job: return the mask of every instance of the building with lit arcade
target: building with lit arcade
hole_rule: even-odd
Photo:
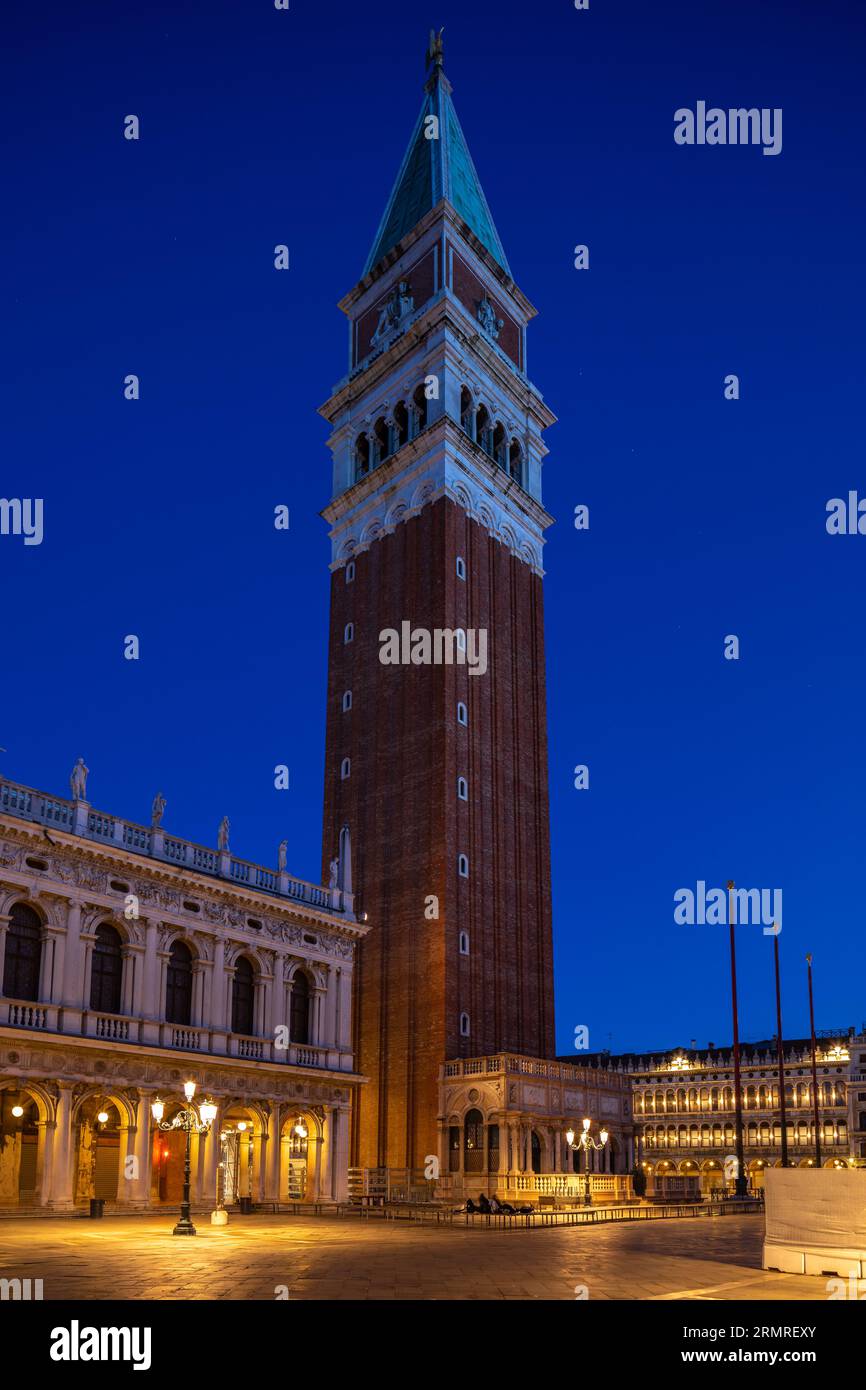
[[[182,1109],[187,1080],[218,1107],[211,1131],[192,1139],[192,1200],[212,1207],[217,1201],[340,1200],[347,1196],[350,1098],[361,1079],[355,1070],[351,1034],[351,997],[356,948],[369,928],[355,914],[348,839],[345,835],[326,887],[233,856],[223,829],[218,850],[198,845],[164,831],[159,797],[149,826],[94,809],[81,795],[67,800],[4,780],[0,791],[0,1209],[34,1205],[65,1211],[100,1197],[124,1210],[178,1203],[183,1180],[185,1135],[156,1127],[151,1104],[161,1098],[167,1123]]]
[[[665,1052],[584,1055],[583,1066],[629,1080],[636,1133],[636,1156],[652,1187],[657,1178],[676,1175],[697,1177],[705,1195],[731,1186],[725,1179],[725,1160],[735,1152],[734,1061],[732,1047],[678,1048]],[[866,1161],[866,1027],[857,1036],[853,1028],[820,1032],[815,1043],[818,1087],[818,1149],[816,1153],[810,1038],[785,1040],[783,1047],[788,1164],[800,1166],[846,1167]],[[781,1165],[782,1152],[777,1043],[775,1039],[741,1043],[740,1055],[744,1161],[750,1188],[761,1189],[765,1168]]]

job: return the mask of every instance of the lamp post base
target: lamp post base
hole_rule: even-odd
[[[189,1218],[181,1218],[173,1229],[172,1235],[188,1235],[192,1236],[196,1235],[196,1229]]]

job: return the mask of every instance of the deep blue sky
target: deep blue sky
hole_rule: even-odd
[[[785,1031],[808,1029],[803,953],[814,951],[819,1028],[864,1020],[864,621],[866,537],[827,537],[825,501],[866,485],[864,454],[863,100],[864,14],[860,0],[638,0],[540,3],[293,0],[288,14],[265,1],[19,5],[5,20],[4,309],[7,334],[0,495],[45,497],[46,535],[41,548],[0,536],[4,673],[0,703],[0,770],[21,782],[68,795],[68,769],[82,752],[94,806],[145,821],[157,785],[167,794],[169,830],[213,845],[220,816],[231,815],[233,852],[269,863],[286,835],[294,873],[319,876],[328,582],[326,426],[315,410],[345,369],[346,329],[334,303],[358,278],[421,101],[427,29],[443,24],[454,98],[516,279],[540,311],[530,331],[529,372],[560,420],[549,432],[544,501],[558,520],[545,549],[558,1047],[570,1051],[575,1024],[589,1024],[591,1046],[625,1049],[730,1039],[725,929],[674,925],[673,891],[698,881],[783,888]],[[783,151],[675,146],[673,111],[696,103],[783,108]],[[774,1032],[771,940],[749,926],[739,930],[743,1037]],[[122,400],[125,373],[141,375],[142,401]],[[591,505],[589,534],[570,525],[575,503]],[[124,634],[141,636],[141,661],[122,660]],[[741,636],[740,662],[722,660],[724,634]],[[571,268],[575,243],[590,244],[590,272]],[[293,269],[272,269],[275,243],[289,243]],[[141,141],[121,138],[125,114],[141,116]],[[277,502],[292,509],[288,535],[271,527]],[[291,791],[273,790],[273,766],[290,765]],[[576,762],[590,765],[590,791],[572,790]],[[726,373],[740,374],[741,400],[722,399]]]

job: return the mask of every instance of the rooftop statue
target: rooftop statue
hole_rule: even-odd
[[[437,32],[431,28],[428,48],[425,59],[425,66],[444,67],[444,48],[442,36],[444,30],[444,26]]]
[[[86,783],[89,770],[85,764],[83,758],[79,757],[73,768],[70,778],[70,786],[73,798],[76,800],[82,800],[86,799]]]
[[[228,816],[224,816],[219,824],[218,833],[218,850],[228,852],[229,850],[229,838],[230,822]]]
[[[161,824],[162,818],[166,804],[166,800],[159,791],[154,798],[152,805],[151,818],[151,824],[152,828],[158,828]]]

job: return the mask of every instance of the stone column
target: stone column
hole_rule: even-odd
[[[138,988],[138,978],[141,973],[141,961],[142,951],[140,946],[130,944],[125,946],[122,952],[123,966],[120,1012],[128,1016],[135,1016],[135,1005],[136,995],[140,992]]]
[[[325,1004],[323,1034],[323,1045],[333,1049],[337,1045],[336,1032],[336,994],[338,986],[338,973],[333,965],[329,965],[327,972],[327,988],[325,998]]]
[[[317,985],[313,991],[313,1004],[311,1024],[311,1045],[317,1047],[323,1047],[323,1009],[325,993],[324,989]]]
[[[0,914],[0,965],[5,961],[5,945],[8,926],[11,919],[11,914]],[[0,994],[2,994],[2,988],[3,978],[2,971],[0,971]]]
[[[349,1132],[348,1111],[340,1106],[335,1106],[331,1112],[330,1155],[331,1186],[330,1194],[335,1202],[344,1202],[348,1200],[348,1176]]]
[[[50,1160],[50,1189],[46,1194],[46,1205],[55,1210],[67,1210],[73,1207],[73,1161],[74,1157],[72,1119],[72,1083],[60,1081],[58,1085],[59,1091]]]
[[[266,1170],[264,1195],[267,1200],[280,1200],[282,1195],[280,1189],[280,1118],[281,1110],[279,1101],[272,1101],[270,1107],[270,1112],[268,1117],[267,1142],[265,1149],[265,1158]]]
[[[157,1018],[157,999],[159,980],[159,972],[157,956],[158,934],[159,923],[153,919],[144,919],[145,939],[145,951],[143,977],[140,988],[140,1005],[143,1016],[148,1019]]]
[[[211,1208],[215,1207],[217,1198],[217,1171],[220,1154],[220,1121],[219,1111],[206,1136],[199,1136],[199,1149],[201,1156],[201,1187],[198,1199]]]
[[[136,1207],[149,1206],[152,1171],[152,1119],[150,1105],[152,1097],[150,1093],[139,1091],[136,1106],[135,1125],[129,1128],[130,1141],[127,1152],[134,1160],[129,1179],[124,1178],[123,1160],[121,1159],[120,1181],[126,1188],[126,1202]]]
[[[309,1154],[309,1143],[315,1144],[314,1157],[312,1167],[312,1190],[309,1195],[305,1194],[306,1199],[314,1202],[320,1199],[321,1189],[322,1152],[323,1140],[318,1131],[318,1125],[315,1125],[315,1134],[311,1133],[308,1138],[308,1182],[310,1173]]]
[[[213,1029],[224,1032],[228,1030],[227,1005],[227,978],[225,966],[225,940],[221,937],[216,937],[215,946],[211,990],[210,1019]]]
[[[324,1113],[320,1181],[320,1196],[322,1200],[328,1200],[332,1198],[331,1185],[332,1159],[332,1125],[333,1107],[327,1103],[322,1106]]]
[[[276,954],[274,964],[274,975],[270,1003],[270,1014],[268,1029],[273,1049],[273,1061],[285,1061],[287,1056],[287,1046],[277,1047],[277,1028],[286,1028],[288,1021],[286,1007],[286,988],[284,974],[285,957],[281,954]]]
[[[352,1046],[351,1033],[351,1006],[352,972],[344,967],[340,972],[340,1028],[338,1040],[339,1047],[344,1050],[351,1050]]]
[[[200,1029],[206,1026],[205,1021],[205,997],[206,969],[205,962],[200,958],[193,961],[192,971],[193,975],[192,986],[191,1017],[191,1026],[196,1029]]]

